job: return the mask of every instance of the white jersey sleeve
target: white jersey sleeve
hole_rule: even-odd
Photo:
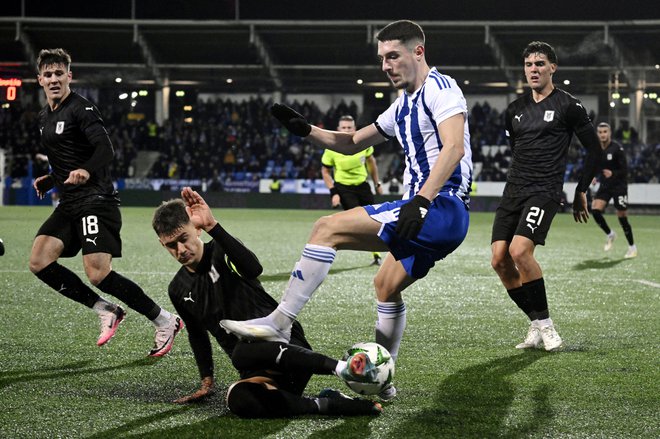
[[[467,117],[467,104],[462,92],[453,78],[439,74],[437,71],[432,71],[426,83],[425,102],[429,108],[433,116],[433,120],[438,124],[451,117],[457,114],[463,113]]]
[[[396,123],[397,108],[399,104],[399,100],[397,98],[390,106],[386,111],[380,114],[375,123],[377,128],[382,134],[388,138],[393,138],[396,136],[396,132],[397,122]]]

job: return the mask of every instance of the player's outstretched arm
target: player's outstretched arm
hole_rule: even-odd
[[[243,276],[251,279],[256,278],[263,272],[263,268],[255,254],[230,234],[220,225],[213,215],[210,208],[200,194],[189,187],[184,187],[181,193],[182,199],[186,205],[186,209],[192,223],[195,227],[203,229],[216,241],[221,245],[229,259],[237,271]]]
[[[199,401],[211,395],[215,392],[215,385],[214,380],[212,376],[207,376],[202,379],[200,388],[193,393],[179,398],[172,402],[179,404],[184,404]]]
[[[288,106],[280,104],[274,104],[271,108],[271,114],[284,126],[292,133],[298,136],[302,137],[318,146],[327,148],[346,155],[351,155],[363,150],[369,146],[381,143],[386,140],[378,131],[373,124],[364,127],[354,133],[347,133],[322,129],[309,123],[303,116]]]
[[[213,215],[210,208],[200,194],[189,187],[184,187],[181,192],[181,196],[186,206],[186,210],[189,216],[191,221],[195,227],[203,229],[208,232],[215,226],[218,222]]]

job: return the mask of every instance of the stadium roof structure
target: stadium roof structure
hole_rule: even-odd
[[[111,85],[116,77],[122,77],[124,83],[146,86],[178,85],[195,87],[201,91],[256,93],[359,93],[370,87],[387,89],[389,84],[378,63],[374,34],[390,20],[298,20],[294,19],[216,20],[104,18],[72,18],[8,16],[0,18],[0,77],[35,78],[34,61],[40,48],[63,47],[72,52],[74,79],[98,86]],[[546,41],[555,47],[559,60],[559,69],[555,76],[555,83],[571,82],[563,87],[574,93],[602,93],[616,86],[620,89],[660,88],[660,19],[643,20],[577,21],[455,21],[417,21],[425,28],[427,61],[441,71],[456,78],[466,93],[513,92],[524,85],[521,52],[528,42],[536,40]]]

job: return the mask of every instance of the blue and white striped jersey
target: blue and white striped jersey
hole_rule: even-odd
[[[422,86],[412,94],[405,92],[384,112],[377,118],[376,126],[380,133],[389,138],[396,137],[404,150],[406,161],[406,167],[403,179],[404,189],[403,199],[412,198],[421,188],[426,181],[442,147],[437,125],[452,116],[461,113],[465,115],[464,132],[464,156],[450,177],[440,191],[455,194],[467,201],[472,181],[472,166],[467,106],[463,93],[453,78],[441,74],[433,67]]]

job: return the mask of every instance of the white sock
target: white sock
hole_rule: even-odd
[[[91,308],[98,313],[106,311],[111,311],[115,309],[116,305],[112,303],[108,302],[108,301],[101,297],[98,299]]]
[[[553,324],[553,322],[551,318],[549,318],[545,319],[537,320],[537,327],[540,328],[547,326],[552,326]]]
[[[157,327],[163,327],[170,323],[169,322],[172,316],[168,311],[162,308],[161,309],[159,314],[154,320],[153,318],[152,323]]]
[[[335,375],[340,377],[341,376],[341,372],[346,369],[348,365],[346,361],[340,360],[338,360],[338,363],[336,367],[335,368],[334,373]]]
[[[397,357],[400,344],[407,321],[405,304],[403,301],[393,302],[383,302],[377,301],[378,319],[376,324],[375,337],[376,343],[380,344],[388,350],[395,361]]]
[[[307,244],[304,249],[300,260],[296,263],[283,297],[275,312],[271,315],[274,319],[278,318],[274,315],[277,311],[290,319],[294,320],[327,275],[336,255],[336,250],[330,247],[322,246],[311,244]]]

